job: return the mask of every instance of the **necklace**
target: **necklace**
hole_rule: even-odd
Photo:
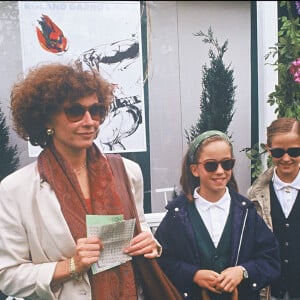
[[[79,175],[80,175],[81,171],[87,167],[87,163],[86,162],[84,163],[79,167],[75,169],[73,169],[76,174]]]

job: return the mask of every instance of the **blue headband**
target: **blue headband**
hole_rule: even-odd
[[[197,151],[200,144],[205,140],[210,137],[215,136],[219,136],[230,143],[230,140],[228,136],[224,133],[220,131],[216,130],[209,130],[211,131],[206,131],[202,133],[194,139],[190,145],[188,152],[188,155],[189,163],[193,163],[194,161],[195,155]]]

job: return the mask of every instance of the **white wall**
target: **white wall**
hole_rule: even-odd
[[[250,184],[250,163],[242,149],[251,145],[251,62],[250,1],[231,1],[227,2],[219,1],[147,1],[148,30],[149,90],[151,165],[152,211],[159,211],[163,209],[164,201],[163,194],[156,193],[155,189],[176,186],[180,189],[179,182],[182,159],[187,148],[187,144],[184,134],[184,130],[195,124],[200,113],[199,107],[201,91],[202,67],[205,63],[209,63],[208,52],[210,45],[203,43],[201,37],[196,37],[192,34],[200,31],[207,32],[210,25],[221,46],[228,39],[228,49],[223,57],[226,64],[232,63],[236,88],[236,110],[233,120],[229,129],[233,137],[234,149],[237,162],[235,169],[235,173],[241,193],[245,193]]]
[[[266,64],[277,60],[277,55],[272,59],[265,60],[264,56],[269,52],[269,47],[273,47],[278,40],[277,1],[257,1],[257,20],[258,34],[257,38],[258,46],[258,76],[260,79],[258,83],[258,93],[259,133],[259,143],[266,143],[266,129],[275,118],[276,120],[276,115],[274,112],[276,105],[271,108],[269,103],[267,103],[268,95],[275,90],[275,85],[278,80],[278,75],[273,66]],[[266,166],[266,156],[265,158],[265,168]]]

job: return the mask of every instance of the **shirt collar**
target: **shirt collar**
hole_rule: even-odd
[[[195,187],[194,194],[195,204],[197,208],[203,210],[201,211],[205,211],[209,209],[210,207],[215,206],[221,209],[226,210],[230,204],[230,196],[228,188],[226,186],[226,190],[223,196],[216,202],[211,202],[206,200],[206,199],[199,195],[197,191],[198,191],[199,187],[197,187],[196,189]]]
[[[274,187],[276,190],[280,190],[288,186],[298,190],[300,190],[300,172],[298,172],[298,174],[292,183],[286,183],[281,180],[276,173],[276,168],[274,168],[273,176],[272,179]]]

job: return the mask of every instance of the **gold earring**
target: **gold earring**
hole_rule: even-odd
[[[48,136],[52,136],[54,133],[54,129],[50,128],[47,128],[46,132]]]

